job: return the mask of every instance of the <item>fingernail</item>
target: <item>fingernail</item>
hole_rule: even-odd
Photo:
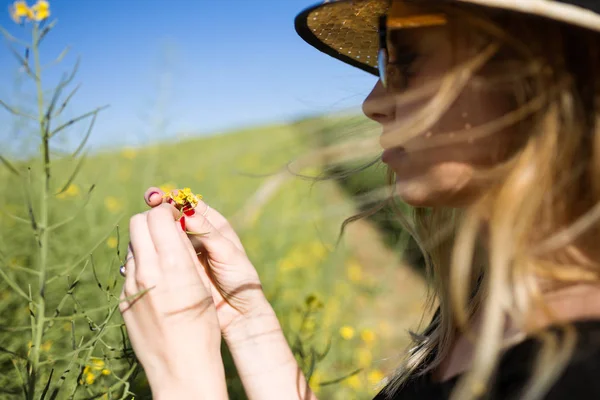
[[[159,192],[155,191],[153,192],[151,192],[148,197],[148,201],[151,201],[153,196],[159,194]]]

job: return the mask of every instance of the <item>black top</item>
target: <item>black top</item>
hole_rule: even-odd
[[[578,332],[576,348],[569,363],[546,396],[544,400],[575,399],[600,399],[600,320],[589,320],[572,323]],[[538,340],[530,338],[507,350],[501,358],[497,374],[490,386],[490,392],[483,398],[487,400],[512,399],[519,399],[522,390],[528,383],[532,373],[531,369],[541,346]],[[407,400],[448,399],[456,383],[460,376],[441,382],[432,382],[430,374],[421,377],[417,377],[407,382],[401,391],[394,396],[392,400]],[[380,392],[373,400],[388,400],[385,396]],[[559,332],[553,326],[552,331]]]

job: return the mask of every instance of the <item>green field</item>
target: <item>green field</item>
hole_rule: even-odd
[[[299,171],[286,172],[286,163],[323,144],[324,134],[330,142],[348,126],[364,123],[356,119],[319,118],[280,126],[267,126],[217,136],[89,155],[68,190],[49,199],[49,226],[64,220],[71,221],[53,230],[49,236],[48,270],[45,288],[46,329],[40,344],[40,369],[36,378],[39,395],[48,382],[50,394],[57,390],[57,398],[127,398],[127,389],[142,399],[148,395],[142,372],[134,366],[123,332],[123,323],[115,304],[122,282],[117,270],[127,246],[127,225],[130,215],[145,210],[142,194],[148,186],[190,187],[211,205],[233,221],[304,370],[321,399],[371,399],[380,381],[393,367],[407,340],[406,329],[418,323],[423,285],[421,279],[401,264],[399,251],[390,250],[390,235],[381,236],[373,223],[360,222],[351,226],[340,245],[335,247],[341,222],[359,209],[350,194],[381,183],[384,169],[376,165],[351,180],[318,180],[299,177],[296,173],[319,177],[325,166],[316,164]],[[27,359],[32,347],[31,324],[38,319],[37,308],[28,306],[27,294],[39,292],[38,249],[28,216],[29,198],[35,215],[40,208],[41,169],[38,161],[17,164],[21,178],[4,169],[1,175],[0,263],[4,278],[0,282],[0,369],[0,398],[24,398],[23,382],[27,380]],[[56,193],[74,170],[75,162],[64,156],[53,163],[52,187]],[[224,348],[231,399],[245,398],[234,368]],[[258,206],[253,196],[266,193],[263,185],[278,174],[284,179]]]

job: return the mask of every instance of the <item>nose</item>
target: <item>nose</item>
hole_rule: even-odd
[[[383,125],[384,124],[395,121],[395,107],[394,102],[379,80],[370,93],[363,102],[362,109],[363,113],[369,118]]]

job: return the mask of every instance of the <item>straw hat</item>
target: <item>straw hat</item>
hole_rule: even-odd
[[[325,0],[325,2],[308,8],[300,13],[295,20],[296,31],[306,42],[323,52],[346,63],[378,76],[377,63],[377,56],[379,48],[378,31],[379,17],[386,14],[396,4],[419,4],[418,0],[409,1],[389,0]],[[478,6],[509,10],[548,18],[600,32],[600,0],[440,0],[440,3],[468,3]],[[410,14],[398,17],[395,26],[400,28],[421,26],[428,23],[427,15]]]

